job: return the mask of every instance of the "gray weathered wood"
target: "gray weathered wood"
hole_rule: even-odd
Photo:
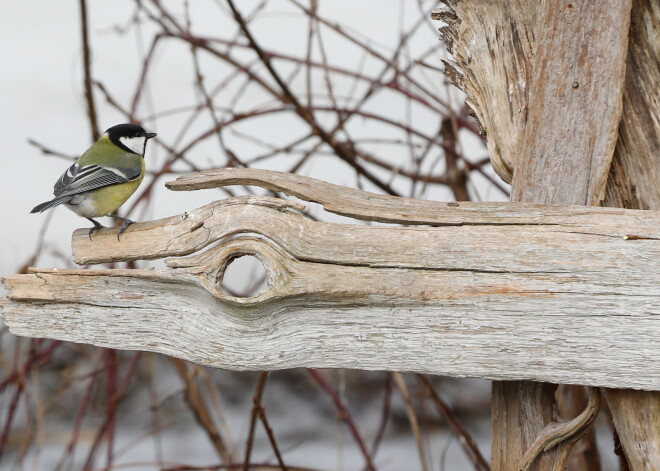
[[[576,2],[550,1],[544,2],[539,20],[538,35],[533,65],[534,77],[530,84],[528,117],[523,135],[517,146],[519,154],[514,171],[512,200],[557,204],[599,204],[605,197],[605,187],[616,142],[621,115],[631,6],[632,0],[594,0]]]
[[[627,389],[603,389],[603,393],[611,410],[612,419],[625,452],[630,469],[636,471],[657,471],[660,457],[660,391],[639,391]]]
[[[619,133],[606,193],[605,205],[637,209],[660,209],[660,137],[660,3],[656,0],[633,0],[629,46],[626,63],[626,71],[622,118],[619,127]]]
[[[536,29],[536,45],[531,65],[533,76],[529,83],[528,111],[521,136],[516,146],[517,154],[512,185],[512,200],[539,203],[596,205],[603,199],[621,115],[628,28],[632,1],[604,0],[579,2],[548,1],[541,4]],[[552,424],[555,406],[554,388],[549,385],[519,385],[508,383],[499,391],[493,388],[492,409],[505,408],[506,420],[493,424],[493,471],[509,471],[514,463],[520,463],[518,456],[527,456],[529,448]],[[538,456],[528,469],[536,471],[564,469],[574,440],[569,440]],[[527,412],[527,417],[537,419],[522,421],[516,408],[510,408],[510,399],[516,399],[523,404],[522,409],[536,409],[535,413]],[[512,434],[509,428],[517,424],[522,428],[520,433]]]
[[[622,120],[619,127],[619,134],[607,188],[605,204],[611,206],[660,210],[660,83],[660,2],[653,0],[633,0],[629,49],[627,58]],[[660,462],[660,391],[644,392],[621,389],[605,389],[604,394],[609,406],[614,424],[625,452],[631,470],[653,471]]]
[[[85,230],[76,231],[73,242],[77,262],[86,263],[174,256],[166,270],[37,270],[30,274],[5,277],[10,299],[1,302],[5,322],[14,334],[61,339],[110,347],[155,351],[216,367],[261,370],[304,366],[394,370],[501,379],[525,379],[660,390],[660,372],[654,367],[660,351],[656,333],[660,325],[660,213],[647,211],[512,204],[473,204],[434,203],[443,215],[434,226],[366,226],[313,221],[300,213],[301,204],[266,197],[248,196],[221,201],[165,220],[133,224],[117,242],[116,229],[101,229],[90,242]],[[241,254],[253,254],[262,260],[268,272],[268,289],[254,298],[234,298],[219,288],[226,264]]]
[[[538,3],[512,0],[505,2],[446,2],[450,12],[437,15],[448,23],[443,35],[457,64],[448,64],[447,75],[469,95],[467,100],[486,129],[493,168],[508,182],[513,175],[512,200],[519,201],[564,204],[597,204],[603,199],[621,114],[628,29],[631,1],[612,0],[571,2],[549,1]],[[542,385],[522,384],[500,384],[493,388],[493,432],[492,469],[507,471],[520,465],[520,459],[553,417],[554,397]],[[568,448],[563,446],[542,455],[530,468],[534,470],[562,469]],[[510,433],[516,427],[520,428],[519,433]]]
[[[466,102],[474,112],[486,135],[489,153],[493,167],[500,177],[510,184],[512,180],[517,152],[517,146],[527,118],[529,84],[532,76],[531,61],[536,45],[534,40],[537,18],[541,7],[541,3],[522,0],[512,0],[505,2],[463,1],[445,1],[446,7],[433,12],[431,17],[447,23],[440,31],[448,50],[453,56],[454,61],[445,61],[445,72],[457,86],[467,94]]]

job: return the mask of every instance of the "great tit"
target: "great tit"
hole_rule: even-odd
[[[120,124],[110,128],[64,172],[54,185],[54,199],[38,205],[32,209],[31,213],[42,212],[52,207],[62,204],[77,214],[91,221],[94,225],[89,231],[89,238],[97,229],[104,227],[93,217],[111,216],[122,221],[118,236],[134,221],[113,213],[136,191],[142,181],[145,173],[144,155],[148,139],[155,137],[157,133],[148,133],[140,126],[133,124]]]

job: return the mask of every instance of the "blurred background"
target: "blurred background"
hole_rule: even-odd
[[[159,135],[147,148],[148,177],[119,213],[139,221],[175,215],[218,199],[262,190],[244,187],[192,192],[169,192],[163,184],[181,174],[204,169],[233,166],[282,170],[379,193],[438,200],[509,200],[508,187],[492,171],[478,123],[470,117],[462,96],[441,72],[448,57],[429,13],[439,2],[417,0],[330,2],[303,0],[201,0],[189,1],[127,0],[80,2],[8,2],[0,15],[3,105],[0,114],[2,212],[0,274],[23,272],[28,267],[73,267],[69,243],[72,231],[89,223],[61,207],[39,215],[28,214],[33,205],[50,199],[54,181],[93,141],[92,135],[120,122],[136,122]],[[307,469],[340,470],[365,469],[368,463],[382,470],[429,469],[460,470],[483,469],[489,453],[489,382],[375,372],[295,370],[260,374],[213,370],[148,353],[115,351],[46,340],[17,339],[2,326],[0,332],[0,469],[115,469],[152,470],[241,469],[248,455],[254,469]],[[258,286],[260,266],[249,260],[235,261],[225,277],[227,290],[248,296]],[[317,205],[309,205],[310,216],[338,223],[363,224],[325,212]],[[163,266],[139,262],[131,267]]]

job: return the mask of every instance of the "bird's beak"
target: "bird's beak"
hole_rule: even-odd
[[[147,140],[152,138],[158,135],[156,134],[158,133],[146,133],[145,136]]]

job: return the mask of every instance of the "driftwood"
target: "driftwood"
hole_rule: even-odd
[[[118,242],[116,229],[101,229],[90,241],[84,228],[74,232],[73,249],[78,264],[179,256],[167,261],[169,270],[33,270],[32,274],[8,276],[3,280],[11,295],[1,304],[7,326],[17,335],[54,338],[109,347],[155,351],[208,365],[239,370],[264,370],[304,366],[392,370],[501,379],[521,379],[660,390],[657,332],[660,322],[660,213],[648,211],[503,203],[420,203],[364,193],[360,201],[374,201],[380,212],[378,220],[396,220],[417,213],[427,226],[370,226],[316,222],[301,214],[302,204],[270,197],[248,196],[219,201],[175,217],[130,226]],[[256,183],[321,202],[331,197],[339,206],[347,202],[339,187],[289,174],[243,169],[226,169],[181,178],[170,187],[187,188]],[[268,274],[268,289],[253,298],[237,298],[223,292],[220,285],[226,265],[235,257],[248,253],[261,259]],[[385,198],[391,202],[390,210],[380,204]],[[375,218],[373,210],[366,207],[367,218]],[[306,186],[292,184],[302,178]]]

